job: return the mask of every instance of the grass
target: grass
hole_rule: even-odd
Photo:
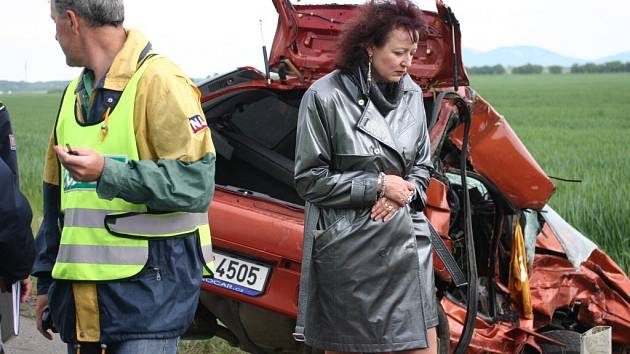
[[[208,340],[182,340],[179,342],[178,353],[184,354],[210,354],[208,353],[217,354],[243,354],[246,353],[237,348],[232,346],[225,340],[217,338],[215,338]]]
[[[630,270],[630,248],[627,239],[630,234],[630,203],[627,198],[630,194],[630,74],[586,74],[582,75],[545,75],[473,76],[470,84],[504,116],[545,171],[552,176],[582,180],[581,184],[556,181],[557,189],[549,204],[570,223],[584,234],[592,239],[616,261],[627,274]]]
[[[6,105],[11,117],[12,126],[16,139],[20,173],[20,181],[21,189],[31,204],[33,211],[33,230],[37,230],[41,222],[42,210],[42,178],[44,162],[44,158],[48,144],[51,131],[54,124],[61,96],[61,92],[54,94],[30,94],[0,95],[0,100]]]

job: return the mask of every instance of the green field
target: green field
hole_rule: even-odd
[[[630,74],[609,74],[586,75],[476,76],[471,78],[471,85],[505,117],[546,172],[553,176],[582,180],[581,184],[556,181],[557,191],[549,203],[574,226],[597,243],[628,273],[630,269],[630,248],[628,240],[630,233],[630,98]],[[44,156],[60,98],[60,94],[49,94],[0,96],[11,112],[18,148],[21,170],[21,185],[34,209],[33,226],[35,230],[41,221],[41,180]],[[184,344],[190,352],[230,352],[222,342],[214,341]]]
[[[552,176],[582,180],[581,184],[556,181],[557,189],[549,204],[570,223],[600,246],[628,273],[630,269],[630,200],[630,96],[630,74],[577,74],[573,75],[474,76],[470,84],[504,116],[545,171]]]
[[[4,102],[10,114],[16,142],[20,169],[20,180],[21,188],[30,202],[33,210],[33,229],[36,231],[41,221],[42,210],[42,177],[45,153],[48,145],[50,133],[53,125],[62,93],[55,94],[36,94],[26,95],[22,94],[10,95],[0,95],[0,101]]]

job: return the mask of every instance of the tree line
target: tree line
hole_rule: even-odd
[[[630,62],[624,63],[620,61],[612,61],[601,64],[590,63],[582,64],[574,64],[568,68],[558,65],[554,65],[546,67],[534,64],[527,64],[520,66],[513,67],[508,70],[503,65],[466,67],[467,73],[471,75],[503,75],[508,73],[524,75],[531,74],[541,74],[545,72],[552,74],[561,74],[566,72],[573,73],[630,73]]]

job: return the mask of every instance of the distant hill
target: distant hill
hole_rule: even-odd
[[[627,52],[619,53],[613,56],[611,56],[599,59],[594,62],[596,63],[604,63],[613,61],[630,62],[630,51]]]
[[[69,81],[59,81],[37,82],[12,81],[0,80],[0,92],[5,94],[9,92],[15,93],[26,92],[46,92],[50,91],[63,90],[68,85]]]
[[[546,66],[559,65],[567,67],[576,64],[583,64],[588,62],[603,63],[618,60],[624,62],[630,61],[630,52],[619,53],[615,55],[594,60],[588,60],[566,56],[542,48],[531,46],[514,46],[497,48],[487,52],[483,52],[467,48],[462,48],[463,60],[466,67],[502,64],[501,65],[510,67],[519,66],[529,63]]]
[[[58,91],[63,91],[70,81],[58,81],[36,82],[12,81],[0,80],[0,94],[15,93],[41,92]],[[211,76],[204,78],[198,78],[192,80],[197,84],[208,79]]]
[[[469,67],[494,66],[500,64],[506,67],[514,67],[528,64],[535,64],[544,66],[561,65],[559,66],[569,67],[574,64],[583,64],[590,63],[601,64],[613,61],[619,61],[623,63],[630,62],[630,51],[619,53],[615,55],[601,58],[594,60],[588,60],[566,56],[542,48],[531,46],[514,46],[510,47],[501,47],[485,52],[467,48],[462,49],[464,66]],[[58,91],[63,90],[68,85],[69,81],[27,82],[23,81],[12,81],[0,80],[0,94],[13,93]],[[205,78],[196,78],[192,80],[198,84],[210,78],[219,75],[216,73]]]

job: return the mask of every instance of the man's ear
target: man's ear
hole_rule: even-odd
[[[66,13],[67,18],[70,22],[71,29],[74,34],[78,34],[79,30],[79,18],[75,12],[71,10],[67,10]]]

